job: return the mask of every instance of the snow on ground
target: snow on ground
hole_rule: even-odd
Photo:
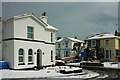
[[[111,62],[103,62],[104,66],[104,67],[109,68],[119,68],[118,65],[118,63],[113,62],[115,63]]]
[[[0,76],[1,80],[3,78],[56,78],[54,77],[61,78],[66,78],[64,77],[71,78],[90,78],[94,77],[99,76],[99,74],[95,72],[93,72],[86,70],[88,71],[83,70],[83,72],[78,73],[64,74],[59,73],[59,71],[57,69],[53,68],[45,68],[47,69],[37,70],[8,70],[10,69],[6,70],[0,70]]]
[[[120,68],[120,63],[112,62],[104,62],[101,64],[104,64],[104,67],[107,68]],[[66,65],[69,65],[80,66],[80,63],[82,62],[77,62],[79,63],[66,63]]]
[[[56,78],[75,78],[88,79],[97,77],[101,74],[98,74],[98,73],[87,70],[83,70],[86,74],[81,75],[79,74],[80,75],[75,75],[75,74],[71,76],[67,76],[59,77],[53,77]]]
[[[103,75],[96,78],[105,78],[110,77],[106,74]]]
[[[66,65],[71,65],[80,66],[80,62],[76,63],[66,63]]]

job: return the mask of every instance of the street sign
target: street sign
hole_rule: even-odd
[[[81,52],[81,56],[82,58],[86,57],[86,52]]]

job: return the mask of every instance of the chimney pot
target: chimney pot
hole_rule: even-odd
[[[45,11],[42,15],[42,16],[46,16],[46,12]]]
[[[57,37],[57,40],[61,39],[61,37]]]
[[[76,35],[75,38],[76,39],[77,39]]]
[[[47,18],[46,13],[45,11],[42,15],[42,17],[40,19],[45,23],[47,23]]]

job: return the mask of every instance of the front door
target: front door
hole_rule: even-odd
[[[37,51],[37,66],[42,66],[42,52],[39,48]]]
[[[40,61],[39,60],[40,56],[39,58],[39,53],[37,53],[37,66],[41,66],[39,64]]]

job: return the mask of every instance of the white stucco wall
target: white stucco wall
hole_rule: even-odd
[[[13,38],[14,36],[14,23],[13,19],[10,20],[3,23],[3,39]]]
[[[45,31],[44,25],[43,27],[40,23],[39,23],[30,17],[26,17],[28,18],[19,19],[14,21],[14,27],[15,25],[14,30],[14,37],[19,38],[23,38],[27,39],[27,26],[35,27],[34,28],[34,40],[39,40],[49,42],[51,42],[51,31]],[[55,37],[55,32],[53,32],[53,37]],[[55,38],[53,38],[53,42],[55,42]]]
[[[36,55],[38,54],[33,54],[33,63],[35,64],[28,64],[28,49],[32,49],[34,53],[37,52],[37,49],[40,49],[44,55],[42,53],[42,66],[45,66],[55,64],[55,45],[51,44],[45,44],[44,42],[54,43],[55,41],[55,32],[48,30],[50,31],[46,31],[44,27],[39,23],[32,18],[30,17],[26,17],[28,18],[23,18],[15,20],[9,20],[5,23],[5,27],[3,29],[4,34],[3,35],[3,39],[15,38],[31,40],[33,39],[28,39],[27,36],[27,26],[30,26],[34,28],[34,39],[32,40],[44,41],[43,43],[41,42],[28,41],[22,40],[12,40],[4,41],[3,43],[4,47],[3,52],[4,55],[3,59],[7,61],[9,63],[9,67],[15,69],[31,68],[37,65],[37,60]],[[18,56],[18,50],[21,48],[23,48],[25,53],[24,52],[24,56],[25,62],[24,60],[25,65],[17,65],[19,64],[18,59],[19,61]],[[51,62],[51,50],[53,50],[53,62]],[[51,42],[51,31],[53,34],[53,42]]]
[[[14,51],[14,41],[5,41],[7,42],[3,42],[3,60],[8,62],[8,64],[10,68],[14,68],[14,53],[13,55]]]
[[[14,42],[12,41],[6,41],[8,42],[3,41],[2,46],[3,51],[2,49],[3,53],[2,51],[2,57],[4,61],[7,61],[10,68],[13,68],[14,66],[13,62],[14,64],[14,57],[13,59],[14,54],[13,56],[14,48]],[[2,34],[3,34],[2,38],[4,39],[13,38],[14,34],[13,35],[14,31],[13,33],[14,27],[13,29],[14,24],[13,26],[13,20],[12,19],[8,21],[7,21],[2,24],[2,29],[3,27],[2,31],[3,29]]]
[[[51,65],[51,64],[55,64],[55,53],[54,45],[50,45],[42,43],[37,42],[33,42],[19,41],[14,41],[14,65],[15,63],[14,67],[15,69],[26,68],[33,67],[37,65],[37,54],[34,54],[38,52],[37,51],[39,48],[42,52],[42,66]],[[24,56],[25,62],[24,60],[25,65],[17,65],[19,64],[18,59],[18,51],[20,48],[24,49]],[[33,50],[33,63],[35,64],[32,64],[28,65],[28,50],[31,49]],[[53,59],[54,58],[53,60],[54,62],[51,62],[51,50],[53,50],[54,55]]]

